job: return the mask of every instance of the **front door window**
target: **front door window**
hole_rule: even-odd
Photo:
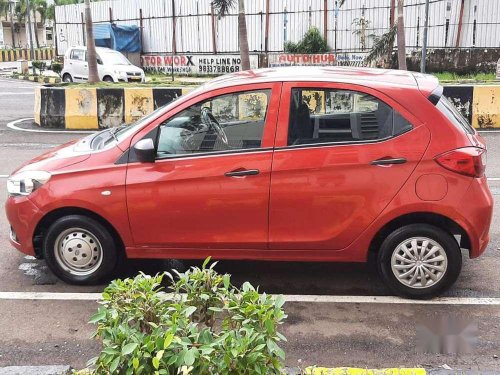
[[[263,133],[270,95],[270,90],[257,90],[253,91],[238,92],[220,96],[198,103],[182,111],[160,125],[158,140],[157,155],[159,159],[192,154],[236,151],[259,148],[261,147]]]

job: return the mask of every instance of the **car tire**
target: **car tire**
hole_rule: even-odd
[[[105,76],[103,79],[104,82],[113,83],[114,83],[114,82],[113,78],[109,76]]]
[[[462,257],[460,248],[454,237],[447,232],[437,227],[426,224],[410,224],[397,229],[388,235],[382,243],[377,259],[377,264],[379,273],[389,288],[398,295],[409,298],[422,299],[431,298],[440,294],[451,286],[459,276],[462,265]]]
[[[74,82],[73,81],[72,76],[68,73],[67,73],[63,75],[63,82],[68,83]]]
[[[89,217],[81,215],[68,215],[57,220],[50,226],[44,238],[43,245],[43,255],[50,269],[62,280],[70,284],[85,285],[90,285],[102,282],[109,278],[118,265],[119,257],[117,246],[109,230],[99,222]]]

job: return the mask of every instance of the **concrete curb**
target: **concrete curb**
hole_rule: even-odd
[[[128,124],[150,113],[155,109],[192,90],[192,88],[152,87],[125,87],[114,88],[110,87],[84,88],[60,86],[56,87],[44,86],[35,88],[35,123],[45,128],[81,130],[94,130],[117,126],[123,123]],[[444,87],[444,95],[449,98],[474,127],[481,130],[500,129],[500,85],[481,85],[459,86],[450,85]],[[44,81],[53,78],[45,77]]]
[[[35,109],[34,113],[35,123],[44,128],[80,130],[95,130],[118,126],[124,123],[129,124],[148,114],[157,108],[169,103],[176,98],[189,92],[192,88],[154,87],[83,87],[85,88],[60,86],[58,87],[42,86],[35,88]]]
[[[377,369],[373,369],[355,368],[347,367],[331,368],[317,367],[315,368],[308,368],[304,371],[306,375],[426,375],[427,373],[424,368],[397,368]]]
[[[61,78],[59,77],[53,77],[33,76],[29,76],[19,75],[17,76],[11,76],[10,78],[29,81],[33,82],[49,84],[54,84],[61,83]]]
[[[72,369],[70,366],[56,365],[50,365],[48,366],[12,366],[0,368],[0,375],[62,375],[71,374]]]
[[[32,60],[31,51],[30,49],[4,49],[0,51],[0,62],[13,62],[19,60]],[[34,60],[51,60],[56,57],[55,48],[40,48],[34,50]]]

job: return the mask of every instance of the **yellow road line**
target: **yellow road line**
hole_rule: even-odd
[[[348,367],[338,368],[333,368],[318,367],[314,368],[307,368],[305,372],[308,375],[426,375],[426,370],[422,368],[399,368],[377,369],[372,369],[352,368]]]

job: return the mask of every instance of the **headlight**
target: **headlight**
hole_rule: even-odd
[[[50,180],[51,174],[47,172],[43,171],[25,171],[16,174],[8,178],[7,183],[7,191],[10,196],[26,196],[30,194],[44,184]]]

